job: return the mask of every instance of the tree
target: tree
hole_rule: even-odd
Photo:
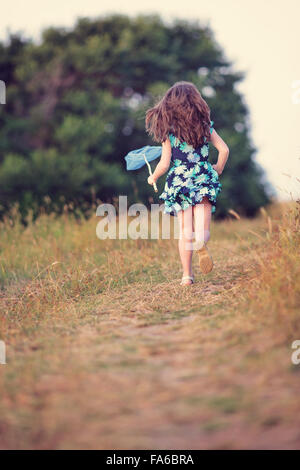
[[[13,35],[6,44],[1,44],[0,77],[7,84],[7,105],[0,108],[0,186],[1,212],[5,212],[17,200],[24,215],[29,208],[37,214],[47,199],[47,210],[61,211],[65,203],[72,202],[76,207],[85,208],[95,197],[106,202],[121,194],[128,194],[130,202],[137,199],[146,202],[153,195],[152,188],[145,183],[146,171],[130,174],[125,171],[124,157],[129,150],[153,143],[144,130],[145,111],[177,80],[188,80],[194,82],[210,105],[216,129],[228,143],[231,151],[229,162],[222,176],[223,190],[218,202],[217,216],[224,216],[230,207],[250,216],[268,202],[270,191],[262,181],[263,175],[254,158],[255,150],[249,141],[248,112],[241,95],[236,91],[236,84],[243,79],[243,74],[234,72],[232,63],[227,61],[220,46],[215,42],[212,31],[196,22],[176,20],[171,24],[165,24],[158,15],[142,15],[132,18],[122,15],[108,15],[95,20],[80,19],[72,30],[50,28],[44,31],[41,43],[37,44]]]

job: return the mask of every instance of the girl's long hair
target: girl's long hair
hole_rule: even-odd
[[[184,141],[196,148],[205,142],[210,140],[210,110],[207,104],[194,84],[186,81],[179,81],[172,86],[155,106],[147,110],[145,121],[147,133],[152,136],[154,141],[161,143],[167,138],[170,132],[181,141]]]

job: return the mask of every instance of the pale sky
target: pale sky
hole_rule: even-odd
[[[188,19],[198,19],[201,23],[210,25],[217,40],[223,48],[228,59],[233,61],[235,70],[247,72],[246,78],[238,89],[243,93],[250,112],[253,142],[258,149],[256,159],[267,172],[267,176],[277,191],[279,199],[289,199],[292,192],[294,198],[300,194],[300,183],[295,179],[300,177],[300,138],[299,134],[300,114],[300,24],[300,0],[166,0],[126,0],[11,0],[2,4],[0,22],[0,39],[6,39],[8,30],[12,32],[22,31],[28,36],[38,39],[42,29],[48,26],[72,26],[78,17],[95,17],[108,13],[122,13],[133,16],[139,13],[159,13],[167,22],[175,18]]]

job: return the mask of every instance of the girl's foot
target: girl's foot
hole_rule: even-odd
[[[180,285],[192,285],[194,283],[194,279],[193,276],[183,276],[181,281]]]
[[[204,244],[202,248],[199,250],[197,250],[198,255],[199,259],[199,263],[200,269],[202,273],[206,274],[212,271],[213,267],[213,261],[211,256],[205,244]]]

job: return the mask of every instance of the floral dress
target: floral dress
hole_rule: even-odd
[[[178,211],[187,209],[191,205],[195,205],[201,202],[206,195],[212,204],[212,214],[216,209],[216,199],[222,187],[216,170],[214,170],[211,164],[208,160],[209,150],[209,143],[205,143],[201,146],[196,148],[181,141],[170,132],[169,137],[172,149],[171,162],[172,166],[168,172],[163,193],[159,196],[165,202],[164,212],[172,215],[176,215]],[[213,129],[213,121],[211,121],[210,133]]]

